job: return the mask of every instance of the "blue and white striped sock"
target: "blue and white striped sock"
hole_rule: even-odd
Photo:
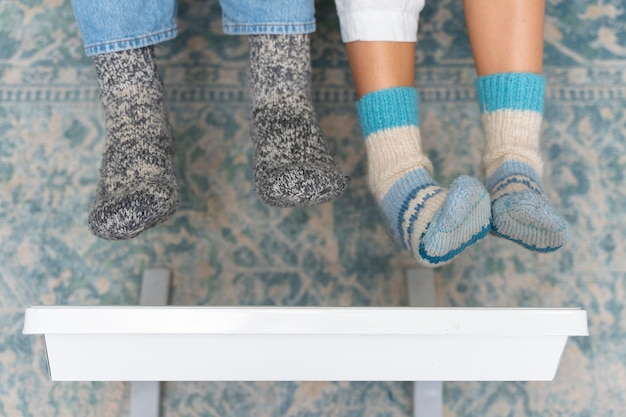
[[[492,231],[496,234],[537,252],[550,252],[556,250],[565,244],[570,234],[566,221],[550,204],[540,179],[543,169],[539,146],[545,89],[545,80],[541,75],[530,73],[502,73],[478,78],[476,84],[482,120],[486,137],[486,152],[483,160],[487,175],[486,186],[491,196],[493,224]]]
[[[488,192],[478,180],[468,176],[461,176],[454,181],[448,190],[443,189],[432,179],[432,164],[422,151],[418,120],[418,97],[414,87],[396,87],[367,94],[356,104],[365,141],[368,158],[368,178],[370,189],[378,201],[393,236],[421,264],[432,267],[447,263],[469,246],[486,236],[491,226],[490,202]]]

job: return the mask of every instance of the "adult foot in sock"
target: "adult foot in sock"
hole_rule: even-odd
[[[176,211],[179,201],[179,191],[173,163],[175,144],[163,99],[163,85],[155,65],[153,46],[131,50],[98,55],[93,58],[98,78],[102,103],[105,111],[107,136],[100,172],[100,177],[94,202],[89,215],[89,229],[96,235],[105,239],[119,240],[135,237],[144,230],[163,222]]]
[[[250,36],[250,62],[249,77],[252,117],[251,124],[251,134],[255,149],[254,166],[255,191],[267,205],[279,207],[289,207],[320,204],[339,196],[344,190],[349,180],[339,169],[330,152],[321,131],[311,99],[311,67],[308,35],[264,35]]]

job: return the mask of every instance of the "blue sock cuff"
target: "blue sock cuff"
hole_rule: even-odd
[[[504,109],[519,110],[530,110],[543,114],[543,109],[546,83],[544,77],[538,74],[532,73],[523,73],[511,72],[479,77],[476,81],[476,86],[479,104],[481,113],[491,112]]]
[[[356,104],[364,138],[379,131],[392,128],[412,125],[419,126],[418,107],[418,98],[417,91],[412,87],[396,87],[377,91],[364,95]]]

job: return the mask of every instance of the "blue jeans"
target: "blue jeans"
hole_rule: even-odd
[[[90,56],[123,50],[134,49],[159,43],[174,38],[177,33],[176,17],[177,7],[177,0],[72,0],[72,6],[83,40],[86,54]],[[315,31],[314,0],[220,0],[223,14],[223,25],[225,33],[243,35],[274,34],[297,34],[310,33]]]

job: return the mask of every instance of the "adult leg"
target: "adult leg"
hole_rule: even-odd
[[[93,57],[106,121],[106,139],[96,194],[89,216],[89,229],[99,237],[116,240],[132,238],[144,230],[164,221],[176,211],[179,201],[179,192],[173,161],[175,144],[164,103],[163,85],[154,60],[154,44],[173,38],[176,34],[176,2],[108,1],[100,2],[73,0],[73,9],[82,34],[87,55]]]
[[[309,33],[315,31],[314,0],[275,0],[271,2],[256,0],[221,0],[225,33],[249,35],[250,49],[249,80],[251,106],[251,134],[255,149],[254,166],[255,192],[269,206],[290,207],[324,203],[340,195],[348,184],[348,178],[340,171],[329,150],[320,128],[311,98],[311,65]]]
[[[448,262],[470,245],[484,237],[490,229],[490,209],[488,193],[479,181],[467,176],[458,177],[446,191],[432,179],[432,164],[422,149],[419,127],[418,97],[414,85],[414,69],[417,20],[424,2],[389,2],[338,0],[337,5],[342,32],[358,97],[357,109],[364,137],[368,159],[368,180],[370,188],[380,206],[394,237],[419,262],[427,266],[439,266]]]
[[[486,137],[486,148],[483,160],[487,178],[486,184],[492,199],[493,232],[520,244],[529,249],[542,252],[554,251],[562,246],[568,239],[568,227],[561,215],[549,204],[541,178],[543,166],[540,149],[540,132],[545,92],[545,79],[541,76],[543,57],[543,34],[545,7],[545,0],[465,0],[465,10],[468,29],[478,77],[476,84],[482,119]]]

